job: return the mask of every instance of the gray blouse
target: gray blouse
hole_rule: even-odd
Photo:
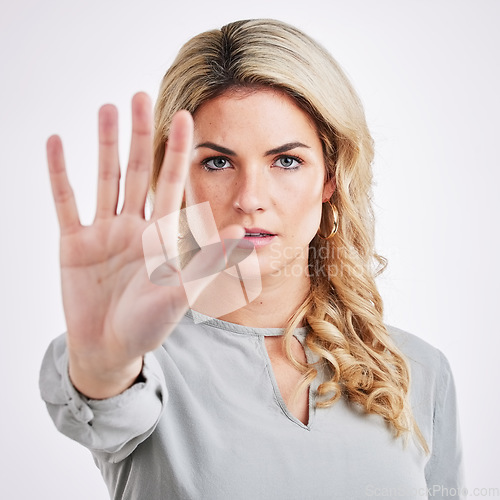
[[[465,498],[462,471],[462,455],[454,383],[449,364],[441,352],[415,336],[390,326],[388,331],[409,362],[411,371],[410,398],[414,415],[431,451],[427,456],[414,439],[395,438],[390,428],[379,415],[366,415],[358,406],[341,399],[328,409],[315,409],[317,381],[311,386],[308,424],[304,424],[288,411],[280,394],[264,342],[264,336],[282,335],[283,329],[247,327],[204,316],[189,311],[161,347],[145,356],[143,379],[120,395],[104,400],[90,400],[78,393],[68,378],[66,340],[64,334],[52,342],[43,361],[40,378],[41,393],[52,419],[60,431],[89,449],[106,482],[112,499],[186,499],[221,500],[402,498],[406,499],[441,498]],[[303,343],[307,329],[301,327],[295,331],[296,338]],[[309,362],[313,355],[305,348]]]

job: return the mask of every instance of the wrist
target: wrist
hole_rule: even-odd
[[[135,384],[145,380],[142,374],[143,362],[143,357],[139,357],[126,365],[104,370],[93,368],[86,366],[73,356],[70,355],[68,369],[70,381],[73,385],[81,394],[90,399],[107,399],[120,394]]]

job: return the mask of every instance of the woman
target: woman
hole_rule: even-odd
[[[373,148],[360,101],[338,65],[324,49],[294,27],[272,20],[239,21],[187,41],[163,80],[155,112],[154,141],[147,96],[138,93],[133,100],[133,129],[123,208],[117,215],[118,186],[117,111],[109,105],[100,109],[99,181],[96,217],[92,226],[82,228],[65,171],[60,139],[48,139],[48,162],[61,232],[61,271],[67,334],[52,342],[42,365],[41,391],[58,429],[91,450],[113,498],[363,498],[367,496],[436,497],[462,493],[461,454],[453,380],[447,361],[440,352],[415,337],[383,323],[383,305],[374,280],[385,260],[374,252],[373,219],[370,200]],[[149,185],[154,206],[150,222],[144,219],[144,207]],[[180,258],[177,249],[180,206],[188,224],[181,225]]]

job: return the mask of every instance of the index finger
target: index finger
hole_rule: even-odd
[[[164,215],[180,209],[181,204],[192,152],[193,134],[193,120],[189,112],[185,110],[181,110],[174,115],[171,126],[163,162],[158,178],[155,197],[154,207],[152,218],[156,219]]]

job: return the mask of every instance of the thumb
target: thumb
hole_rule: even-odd
[[[231,225],[219,231],[220,242],[203,246],[200,249],[182,271],[181,276],[183,284],[198,280],[202,278],[215,277],[219,273],[225,269],[229,259],[234,253],[240,243],[244,242],[244,230],[241,226],[235,225]],[[206,284],[211,281],[207,279]]]
[[[182,281],[190,307],[211,316],[217,317],[222,314],[238,309],[244,304],[236,305],[235,299],[240,296],[242,287],[238,275],[224,271],[245,259],[254,251],[253,244],[250,249],[244,238],[244,228],[235,225],[227,227],[219,232],[221,242],[203,247],[199,251],[182,271],[181,276]]]

